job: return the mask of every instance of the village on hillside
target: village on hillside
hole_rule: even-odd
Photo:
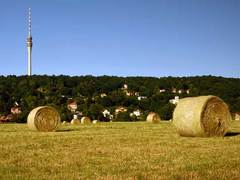
[[[23,90],[23,92],[13,90],[12,95],[10,94],[11,88],[8,89],[8,95],[4,90],[2,98],[10,97],[6,103],[4,99],[0,99],[0,104],[5,111],[1,110],[0,115],[0,122],[25,122],[31,106],[32,107],[47,104],[53,105],[59,110],[61,117],[64,121],[70,121],[73,119],[79,119],[84,116],[88,116],[99,121],[141,121],[145,120],[148,113],[152,111],[159,113],[162,119],[167,120],[172,119],[172,113],[175,107],[181,98],[193,96],[196,92],[200,93],[201,83],[198,90],[196,87],[197,83],[194,87],[192,82],[190,86],[183,82],[184,86],[180,86],[177,83],[177,88],[169,77],[170,86],[164,85],[164,83],[158,83],[161,85],[153,86],[151,85],[159,80],[157,79],[145,79],[145,83],[151,88],[147,89],[142,85],[138,78],[132,79],[129,83],[123,82],[127,80],[118,81],[118,79],[107,77],[108,81],[99,87],[96,86],[96,78],[92,77],[86,77],[85,82],[80,82],[77,87],[73,85],[77,83],[77,81],[70,78],[66,78],[66,82],[63,77],[55,77],[57,80],[52,81],[50,76],[45,80],[41,80],[44,85],[38,84],[37,80],[41,77],[36,77],[36,80],[22,77],[19,83],[23,89],[30,89],[31,94],[26,94]],[[233,119],[239,120],[240,110],[234,110],[233,108],[232,113]],[[207,77],[203,77],[203,81],[207,79],[211,82],[214,78],[217,83],[223,78]],[[90,87],[92,82],[92,88],[85,92],[86,85]],[[94,88],[102,88],[98,91],[94,90]],[[13,79],[18,79],[18,77],[10,77]],[[30,83],[32,83],[33,87],[30,87]],[[175,78],[173,82],[177,82]],[[108,85],[108,88],[104,87]],[[205,92],[204,88],[202,91]]]

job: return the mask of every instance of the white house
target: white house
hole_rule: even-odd
[[[138,109],[136,110],[131,113],[130,112],[130,116],[134,116],[134,114],[137,118],[138,117],[141,115],[141,111]]]
[[[147,98],[146,96],[138,96],[138,100],[140,101],[144,99],[148,99]]]
[[[106,109],[102,112],[104,117],[106,117],[110,115],[110,111],[109,111]]]
[[[101,93],[100,96],[102,98],[106,97],[107,96],[106,93]]]
[[[139,96],[140,93],[139,92],[135,92],[134,94],[135,96]]]
[[[174,99],[170,99],[169,102],[175,105],[179,102],[179,96],[175,96]]]
[[[113,115],[109,112],[111,111],[109,111],[106,109],[102,112],[104,117],[109,119],[113,119]]]
[[[124,84],[123,87],[123,89],[128,89],[128,85],[126,84]]]
[[[183,92],[184,91],[180,89],[179,91],[178,89],[178,94],[182,94]]]
[[[166,92],[166,89],[160,89],[159,92],[162,93]]]

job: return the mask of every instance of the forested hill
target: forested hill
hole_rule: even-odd
[[[175,106],[168,101],[178,95],[181,98],[189,96],[210,95],[215,95],[220,97],[229,105],[231,112],[240,112],[240,79],[209,76],[185,77],[165,77],[161,78],[147,77],[126,77],[104,76],[97,77],[91,76],[69,77],[71,76],[37,76],[35,75],[31,77],[25,76],[6,76],[8,77],[0,76],[0,114],[9,114],[11,107],[18,105],[23,111],[17,121],[22,122],[26,121],[27,115],[31,109],[41,105],[54,105],[59,111],[63,119],[70,120],[73,114],[67,109],[67,105],[70,101],[74,101],[78,104],[77,111],[86,116],[96,119],[101,119],[103,110],[107,109],[113,114],[116,108],[120,106],[126,107],[128,111],[119,116],[115,119],[130,120],[132,119],[127,115],[138,108],[144,116],[151,111],[159,112],[163,119],[167,119],[171,118],[171,112]]]

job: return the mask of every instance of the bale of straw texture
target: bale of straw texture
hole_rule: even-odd
[[[146,120],[147,122],[154,123],[159,123],[161,120],[160,116],[156,113],[152,112],[150,112],[147,117]]]
[[[91,119],[88,117],[82,117],[81,120],[81,124],[87,124],[91,123]]]
[[[72,125],[79,125],[80,124],[80,120],[78,119],[72,119],[71,122]]]
[[[27,122],[28,126],[31,130],[46,131],[55,131],[58,125],[61,121],[60,115],[59,114],[55,108],[48,106],[41,106],[32,110],[29,114],[27,118]]]
[[[219,98],[215,96],[200,96],[197,97],[184,98],[180,100],[175,109],[173,115],[173,122],[178,132],[182,136],[195,136],[202,137],[219,136],[223,136],[227,133],[228,126],[231,120],[231,115],[226,104]]]

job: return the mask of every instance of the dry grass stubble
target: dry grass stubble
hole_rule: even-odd
[[[81,179],[85,178],[94,179],[208,179],[217,178],[221,179],[240,178],[240,163],[239,159],[240,139],[240,135],[220,138],[193,138],[179,137],[170,122],[162,122],[158,124],[141,123],[105,123],[86,126],[82,125],[76,126],[61,126],[58,132],[50,132],[46,133],[29,131],[26,125],[20,124],[0,124],[0,133],[1,137],[0,142],[0,179]],[[240,132],[240,123],[233,121],[231,131],[236,132]]]

